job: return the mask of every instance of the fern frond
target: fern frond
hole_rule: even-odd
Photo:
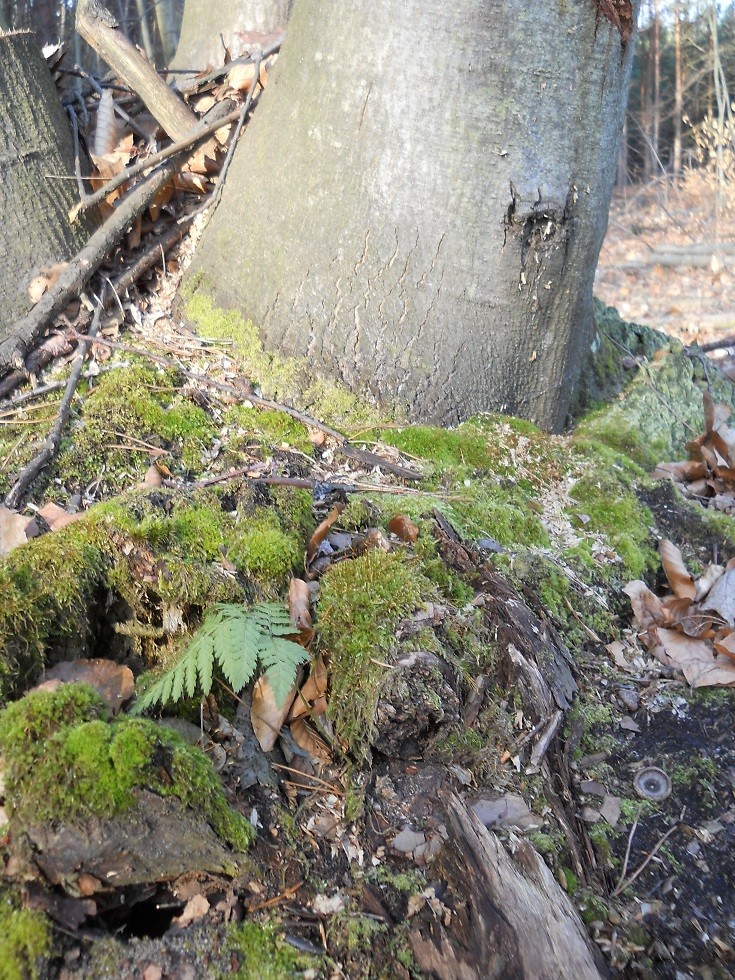
[[[282,705],[296,680],[298,666],[309,658],[308,652],[302,647],[292,642],[278,637],[272,636],[266,638],[260,651],[259,658],[271,687],[277,706]]]
[[[152,706],[193,696],[198,685],[203,697],[210,693],[215,659],[236,694],[251,680],[259,663],[265,669],[277,704],[282,704],[295,681],[297,668],[310,656],[301,646],[282,638],[295,633],[287,607],[277,603],[261,603],[248,610],[239,605],[219,604],[212,607],[180,661],[139,697],[132,712],[138,714]]]

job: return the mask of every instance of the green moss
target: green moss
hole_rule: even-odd
[[[19,908],[8,893],[0,893],[0,980],[36,980],[40,976],[43,962],[51,950],[51,935],[48,920],[39,912]]]
[[[602,534],[621,559],[624,566],[619,570],[624,580],[641,579],[658,568],[660,561],[657,554],[651,546],[651,528],[655,522],[647,507],[639,502],[634,493],[624,488],[614,476],[598,470],[593,475],[583,477],[576,483],[572,491],[572,498],[578,506],[590,519],[585,530]]]
[[[300,975],[307,967],[319,962],[313,957],[307,957],[298,953],[281,939],[272,925],[247,921],[230,928],[227,938],[227,946],[229,951],[237,960],[239,964],[234,973],[226,975],[236,980],[283,980]]]
[[[117,491],[128,487],[142,476],[150,460],[150,451],[144,447],[139,450],[112,448],[123,442],[133,444],[138,440],[166,448],[185,471],[201,470],[202,451],[211,441],[215,432],[214,425],[203,410],[186,399],[179,389],[176,372],[161,372],[150,366],[138,364],[102,375],[90,389],[83,402],[80,425],[63,445],[56,469],[61,480],[67,487],[78,488],[100,479],[107,490]]]
[[[262,514],[247,521],[230,539],[228,550],[228,557],[239,571],[253,578],[270,591],[275,586],[282,585],[300,560],[303,554],[302,543],[298,535],[284,531],[275,512],[264,509]]]
[[[100,543],[78,523],[35,539],[13,550],[0,561],[0,648],[2,652],[2,672],[6,679],[2,693],[6,695],[21,684],[34,678],[43,667],[45,652],[52,644],[62,652],[68,645],[77,650],[90,639],[91,629],[87,611],[103,590],[109,563]]]
[[[22,829],[46,820],[78,822],[89,816],[108,818],[136,805],[135,790],[145,788],[165,796],[175,796],[185,805],[202,813],[218,834],[236,850],[246,850],[254,835],[249,823],[227,805],[222,789],[206,754],[182,741],[175,733],[146,720],[129,718],[109,723],[103,720],[104,706],[99,696],[86,685],[65,685],[53,692],[33,692],[0,712],[0,743],[5,765],[7,803],[12,823]]]
[[[402,554],[371,550],[361,557],[340,563],[329,570],[322,580],[317,610],[322,647],[329,653],[332,675],[331,683],[330,712],[337,731],[358,759],[365,759],[368,754],[374,714],[380,691],[380,682],[386,670],[384,664],[397,650],[396,630],[400,622],[431,596],[432,586],[416,571]]]
[[[305,359],[290,358],[269,354],[263,350],[257,328],[249,321],[245,321],[238,312],[218,309],[200,289],[187,301],[186,314],[194,323],[202,336],[232,342],[234,358],[241,373],[260,384],[266,396],[281,402],[297,403],[317,418],[339,427],[353,428],[365,428],[390,421],[385,411],[379,412],[351,393],[340,384],[315,376],[313,365]]]
[[[435,462],[445,466],[466,466],[479,469],[490,468],[492,464],[492,457],[488,449],[488,438],[469,423],[454,430],[449,430],[436,427],[414,426],[398,430],[394,429],[384,430],[381,434],[382,439],[410,455]]]
[[[231,452],[261,444],[269,450],[278,447],[290,447],[311,456],[314,450],[306,426],[284,412],[239,405],[228,408],[223,417],[223,421],[231,430],[228,434],[228,451]]]

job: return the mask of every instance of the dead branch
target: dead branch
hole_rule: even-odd
[[[151,170],[160,163],[188,149],[194,149],[201,141],[210,136],[222,127],[239,120],[242,111],[238,109],[221,118],[206,124],[199,123],[188,135],[153,155],[127,168],[108,180],[99,190],[89,196],[85,194],[83,198],[72,210],[69,215],[71,221],[75,221],[79,214],[98,204],[112,192],[123,184],[147,170]]]
[[[175,141],[185,138],[197,125],[198,121],[196,116],[183,101],[160,77],[154,68],[125,36],[112,14],[97,0],[79,0],[77,5],[76,26],[78,32],[113,70],[140,98],[168,135]]]
[[[105,258],[135,220],[155,198],[163,186],[170,180],[176,164],[168,162],[129,192],[106,222],[94,233],[85,246],[63,271],[56,282],[27,314],[10,328],[8,337],[0,343],[0,372],[22,367],[26,354],[36,340],[47,327],[52,319],[63,311],[70,301],[78,295]]]
[[[99,300],[86,338],[80,342],[72,371],[68,380],[65,392],[60,405],[57,417],[41,450],[25,467],[12,487],[6,495],[4,503],[7,508],[16,509],[29,488],[37,477],[57,453],[62,433],[70,411],[71,403],[77,388],[87,354],[100,326],[100,319],[104,304]]]
[[[134,355],[140,356],[175,370],[184,377],[197,383],[235,397],[242,401],[247,401],[257,407],[283,412],[306,426],[318,429],[337,441],[339,453],[370,467],[378,467],[404,479],[421,480],[422,475],[384,459],[368,451],[359,449],[351,445],[343,434],[320,421],[288,405],[276,402],[255,394],[250,387],[237,387],[188,370],[172,359],[151,353],[150,351],[97,337],[97,343]],[[76,338],[80,340],[84,339],[82,335],[76,334]]]
[[[13,370],[0,381],[0,400],[7,398],[14,390],[28,381],[29,376],[34,377],[47,365],[53,360],[71,353],[74,349],[73,344],[65,332],[54,332],[29,356],[23,369]]]

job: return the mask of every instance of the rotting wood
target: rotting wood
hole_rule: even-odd
[[[178,95],[163,81],[154,68],[124,35],[115,19],[98,0],[79,0],[77,5],[76,26],[78,32],[113,70],[140,98],[168,135],[175,141],[185,138],[198,123],[197,117]]]
[[[448,889],[441,899],[448,912],[443,918],[432,912],[416,916],[409,938],[421,972],[439,980],[504,978],[558,980],[595,980],[610,976],[568,896],[562,890],[537,852],[527,843],[511,834],[509,850],[496,835],[487,830],[461,799],[451,793],[444,803],[449,840],[436,859],[434,877],[448,882]]]

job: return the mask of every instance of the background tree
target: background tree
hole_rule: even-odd
[[[209,66],[216,67],[224,63],[226,51],[233,60],[247,51],[253,34],[267,34],[285,29],[293,0],[187,0],[184,13],[179,43],[171,65],[174,72],[204,70]],[[216,25],[214,29],[203,29],[203,25]]]
[[[461,14],[441,0],[361,0],[337,8],[323,0],[296,0],[283,52],[260,109],[235,156],[220,206],[202,239],[187,282],[222,306],[236,308],[258,325],[267,348],[309,358],[315,369],[339,378],[356,391],[399,406],[414,417],[452,423],[481,410],[499,410],[528,417],[551,429],[563,426],[584,351],[591,337],[593,274],[605,230],[632,52],[633,5],[617,2],[613,24],[594,0],[565,5],[467,1]]]

